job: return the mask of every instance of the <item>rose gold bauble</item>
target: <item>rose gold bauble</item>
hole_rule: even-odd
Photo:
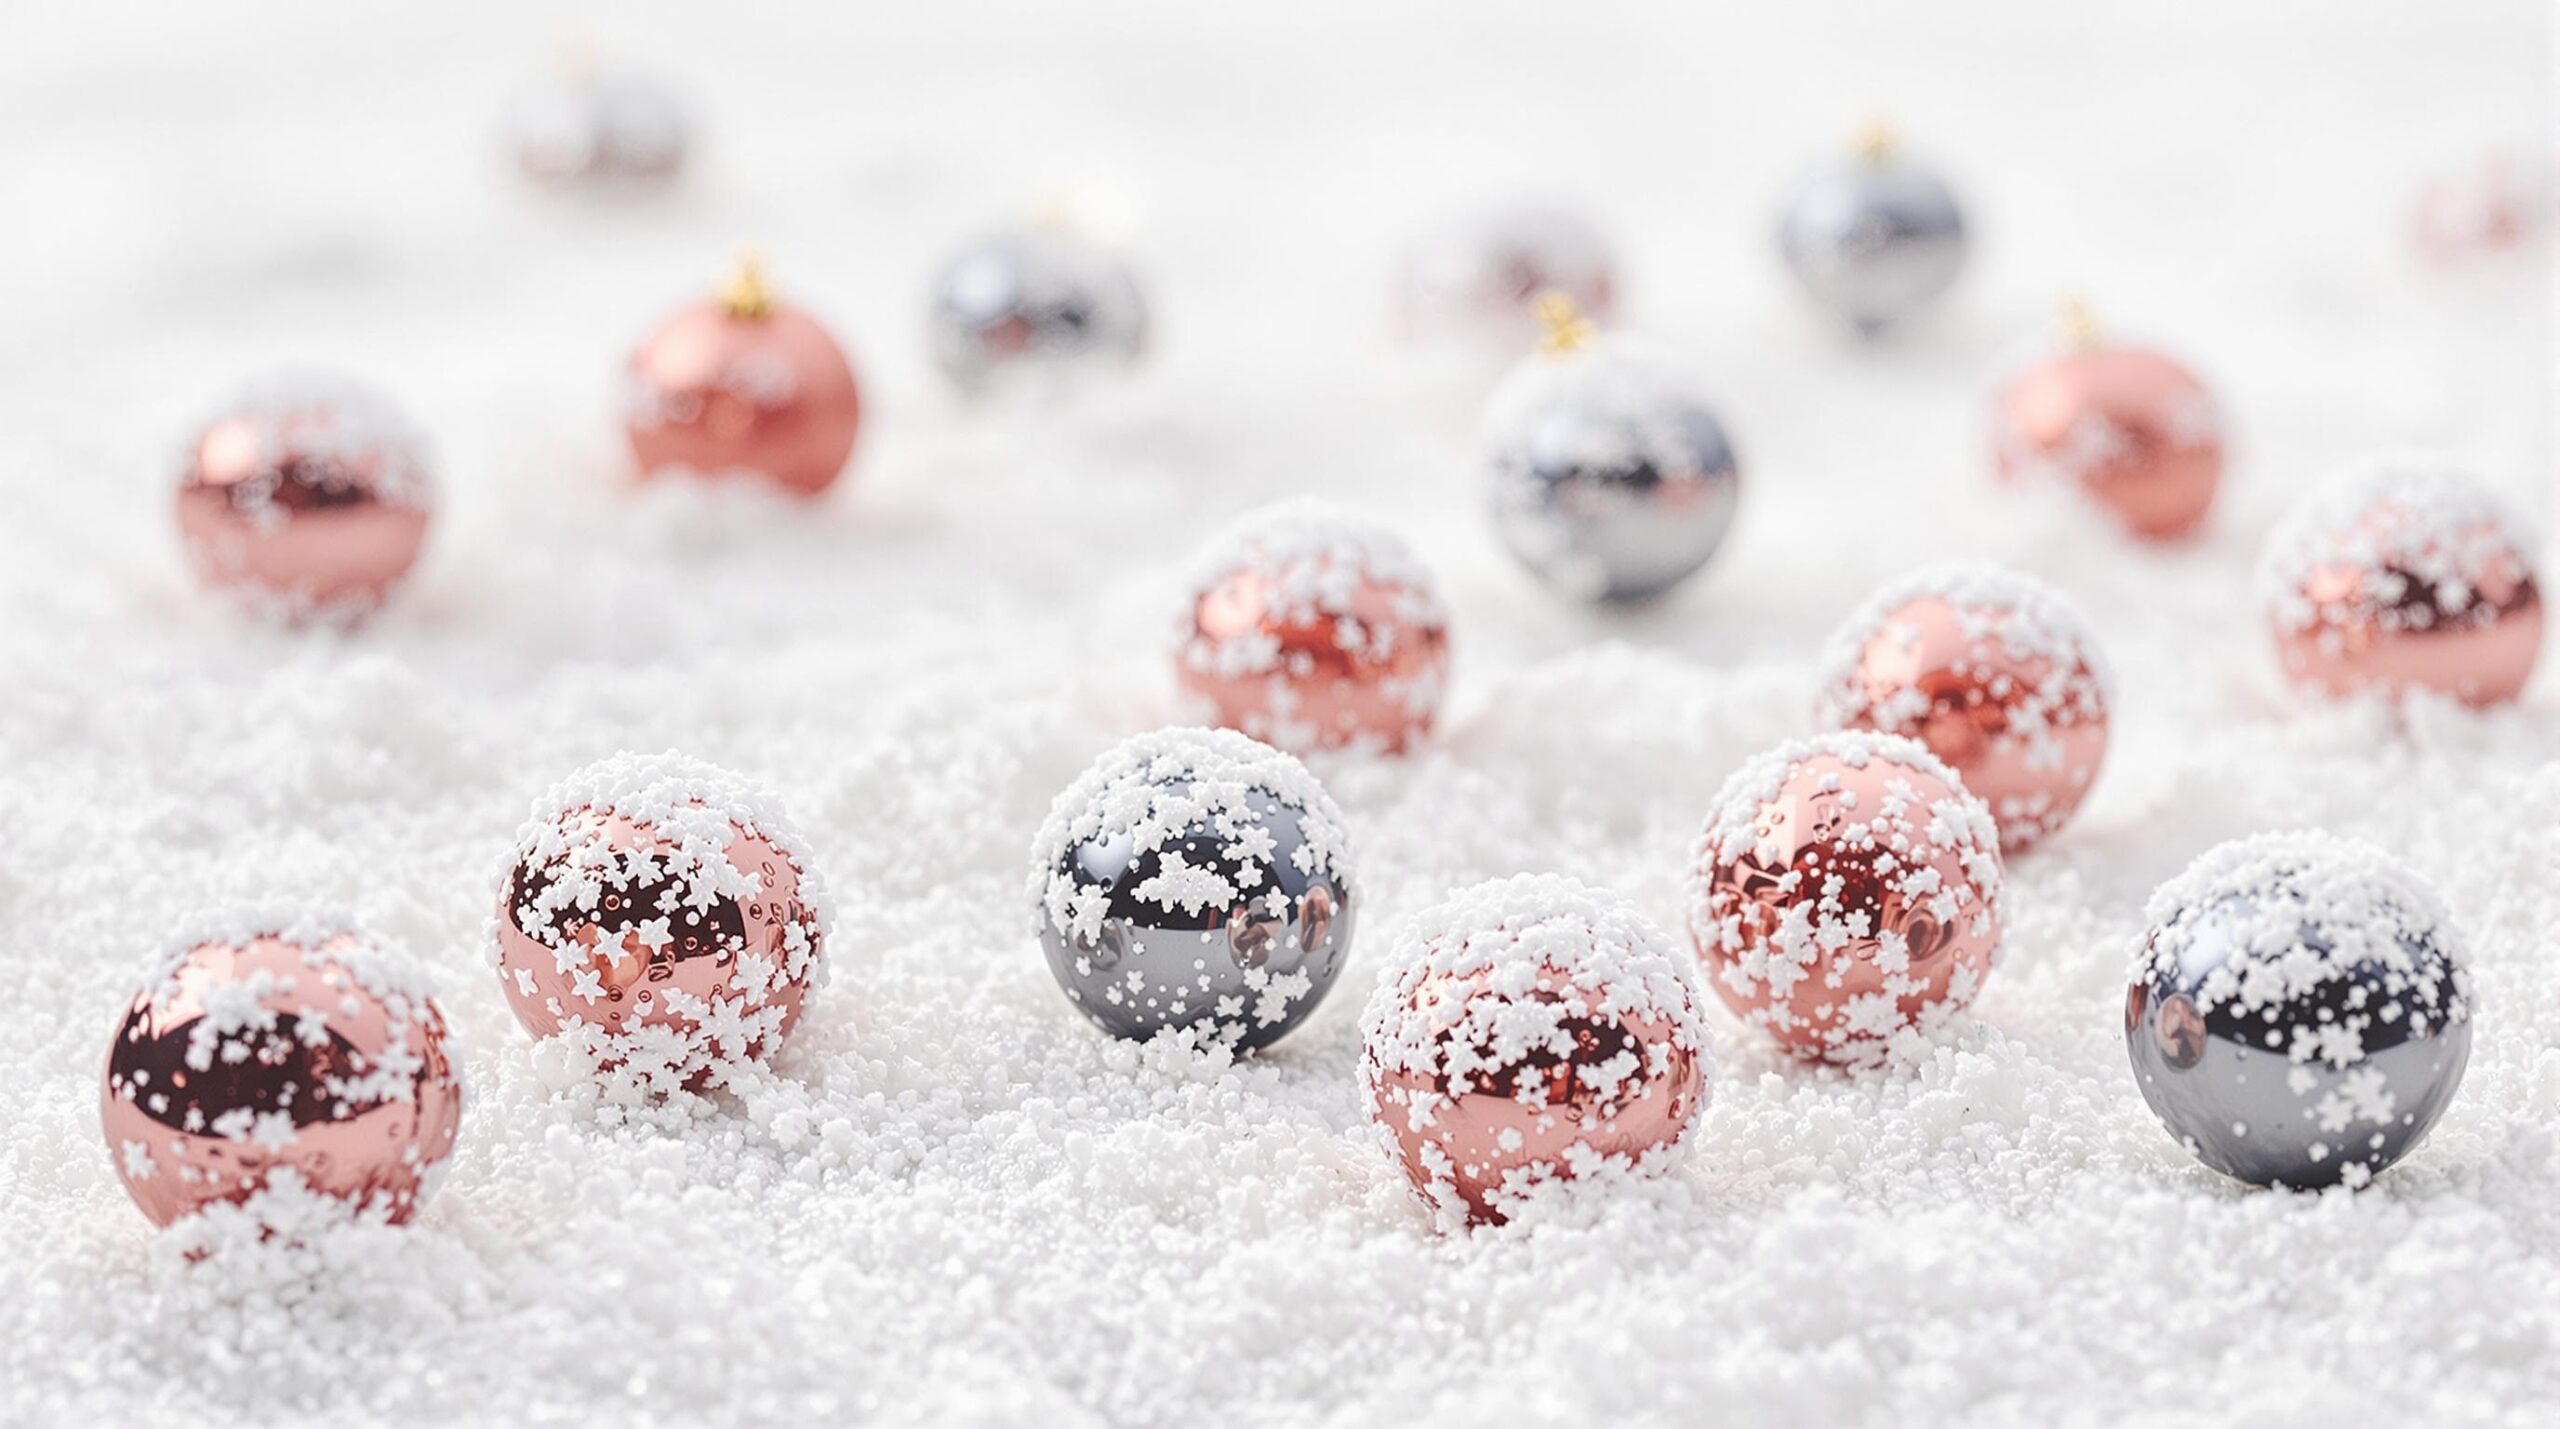
[[[2108,699],[2102,664],[2082,616],[2042,583],[1996,566],[1956,563],[1923,569],[1881,590],[1834,634],[1816,716],[1824,728],[1880,731],[1915,738],[1960,774],[1966,788],[1990,806],[2004,853],[2012,856],[2059,829],[2080,805],[2103,760],[2108,740]]]
[[[2412,238],[2421,255],[2431,263],[2447,266],[2531,246],[2560,223],[2560,180],[2548,154],[2524,150],[2497,150],[2484,154],[2460,168],[2440,174],[2423,188],[2412,211]]]
[[[2146,348],[2098,343],[2085,318],[2077,318],[2070,348],[2019,375],[2002,391],[1996,415],[1995,456],[2002,478],[2064,482],[2077,487],[2113,513],[2134,535],[2159,539],[2183,537],[2202,523],[2210,507],[2225,464],[2220,415],[2212,397],[2192,374],[2166,355]]]
[[[724,770],[676,755],[623,755],[583,770],[557,789],[524,830],[500,893],[492,953],[509,1005],[537,1039],[577,1031],[610,1063],[636,1062],[687,1078],[768,1056],[795,1024],[810,988],[822,978],[825,928],[822,893],[795,836],[763,796]]]
[[[1413,242],[1400,261],[1393,301],[1398,326],[1406,337],[1428,343],[1456,343],[1490,348],[1509,358],[1539,338],[1545,325],[1531,311],[1540,294],[1558,292],[1592,320],[1606,322],[1616,298],[1615,262],[1606,239],[1586,217],[1571,208],[1539,203],[1517,203],[1452,216]]]
[[[279,919],[236,934],[187,940],[131,1002],[109,1048],[101,1105],[104,1132],[125,1188],[153,1223],[165,1225],[213,1203],[245,1201],[286,1173],[357,1212],[405,1222],[419,1207],[456,1142],[463,1093],[440,1013],[407,963],[350,933],[284,929]]]
[[[362,386],[331,377],[291,376],[266,380],[202,428],[189,444],[177,494],[177,519],[191,562],[206,584],[254,592],[295,613],[355,613],[375,607],[408,574],[421,550],[435,496],[422,439],[388,400]]]
[[[1386,1132],[1411,1182],[1447,1224],[1505,1221],[1520,1211],[1524,1198],[1553,1183],[1660,1170],[1683,1145],[1708,1096],[1703,1018],[1668,938],[1621,900],[1563,878],[1529,875],[1475,886],[1416,916],[1396,940],[1397,968],[1380,984],[1365,1014],[1362,1077],[1372,1116]]]
[[[639,345],[629,363],[628,435],[640,467],[649,475],[679,471],[708,478],[754,475],[806,496],[825,490],[845,469],[859,429],[861,406],[856,380],[844,353],[828,332],[804,312],[777,302],[766,292],[755,260],[749,256],[720,298],[676,311]]]
[[[1797,1054],[1857,1064],[1878,1059],[1906,1032],[1932,1036],[1948,1014],[1970,1002],[1994,963],[2000,944],[2002,863],[1990,811],[1927,748],[1899,736],[1843,731],[1783,746],[1749,762],[1726,782],[1695,851],[1690,876],[1690,929],[1708,982],[1738,1016]]]
[[[2302,502],[2270,535],[2259,573],[2282,669],[2296,684],[2331,695],[2427,689],[2478,707],[2514,700],[2531,674],[2542,642],[2544,618],[2528,538],[2514,512],[2478,481],[2426,457],[2391,457],[2346,475]]]
[[[1293,752],[1340,748],[1397,753],[1430,729],[1446,689],[1448,622],[1429,575],[1399,538],[1379,526],[1308,503],[1290,503],[1251,514],[1212,542],[1192,581],[1175,655],[1176,677],[1185,695],[1205,705],[1213,721]]]

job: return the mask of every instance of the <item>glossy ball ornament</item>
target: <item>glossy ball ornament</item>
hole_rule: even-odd
[[[1136,277],[1118,254],[1058,223],[1006,229],[969,243],[948,260],[934,282],[929,342],[935,359],[955,386],[967,396],[1047,400],[1134,365],[1145,349],[1149,320]]]
[[[768,793],[717,766],[670,752],[649,757],[622,753],[578,771],[546,795],[522,830],[498,895],[488,951],[517,1019],[537,1038],[568,1037],[598,1063],[660,1086],[723,1081],[750,1061],[768,1059],[797,1021],[809,992],[824,981],[826,943],[833,920],[824,886],[803,840]]]
[[[1723,786],[1694,852],[1689,878],[1689,925],[1705,978],[1737,1016],[1798,1055],[1852,1064],[1874,1063],[1914,1038],[1929,1039],[1977,993],[2000,951],[2003,870],[1991,813],[1950,768],[1915,741],[1894,735],[1840,731],[1779,747],[1746,763]]]
[[[1800,283],[1816,303],[1871,339],[1916,315],[1949,289],[1965,266],[1967,243],[1964,218],[1953,192],[1935,172],[1903,156],[1887,131],[1871,130],[1855,155],[1823,164],[1800,178],[1783,203],[1779,229],[1780,249]]]
[[[1533,311],[1538,297],[1557,293],[1595,320],[1607,320],[1617,298],[1616,261],[1606,239],[1587,217],[1569,207],[1548,203],[1522,202],[1459,213],[1432,228],[1411,245],[1400,260],[1395,289],[1396,323],[1405,336],[1419,343],[1510,354],[1538,338],[1546,325]]]
[[[684,104],[670,88],[646,75],[600,72],[581,62],[551,84],[521,98],[511,115],[510,132],[516,160],[524,174],[537,182],[555,186],[664,184],[680,174],[689,149],[692,121]]]
[[[1343,748],[1379,753],[1400,751],[1429,731],[1444,696],[1448,661],[1448,619],[1428,571],[1394,533],[1362,518],[1311,502],[1290,502],[1251,513],[1211,540],[1186,589],[1174,660],[1178,684],[1209,720],[1295,752]]]
[[[2012,856],[2057,831],[2079,807],[2103,760],[2108,741],[2109,697],[2105,666],[2082,613],[2051,588],[2020,573],[1989,565],[1957,561],[1924,568],[1879,590],[1834,633],[1827,648],[1815,718],[1823,728],[1879,731],[1917,739],[1960,775],[1966,789],[1987,803],[1997,823],[2003,854]]]
[[[1389,966],[1365,1012],[1361,1077],[1369,1108],[1412,1182],[1444,1227],[1515,1219],[1550,1187],[1661,1172],[1683,1151],[1708,1097],[1709,1060],[1702,1013],[1669,938],[1622,899],[1561,877],[1522,876],[1471,887],[1418,914],[1399,934]]]
[[[119,1175],[136,1203],[155,1224],[166,1225],[215,1203],[240,1202],[292,1182],[361,1216],[405,1222],[431,1193],[457,1138],[463,1092],[442,1015],[415,965],[341,923],[265,916],[230,918],[178,941],[124,1012],[108,1052],[101,1104],[102,1125]]]
[[[2174,539],[2195,531],[2210,509],[2225,463],[2221,414],[2211,395],[2194,375],[2165,354],[2145,347],[2101,343],[2086,316],[2075,312],[2066,323],[2071,337],[2066,350],[2028,369],[2003,388],[1995,415],[1994,456],[2002,479],[2075,487],[2138,537]]]
[[[1495,524],[1505,544],[1531,572],[1557,591],[1578,599],[1619,602],[1660,597],[1702,567],[1722,542],[1735,516],[1740,486],[1735,453],[1722,423],[1666,357],[1622,338],[1596,338],[1562,294],[1548,294],[1540,309],[1552,326],[1543,344],[1495,391],[1485,415],[1483,437]]]
[[[1265,1047],[1302,1022],[1329,992],[1347,953],[1358,908],[1349,843],[1338,808],[1312,775],[1289,755],[1228,730],[1169,729],[1132,738],[1107,752],[1058,796],[1034,842],[1029,892],[1040,942],[1053,975],[1080,1011],[1114,1036],[1141,1040],[1166,1030],[1191,1030],[1241,1049]]]
[[[628,364],[625,419],[629,441],[641,470],[649,475],[680,472],[706,478],[763,480],[804,496],[822,492],[843,473],[861,424],[861,402],[855,376],[842,349],[816,319],[770,295],[755,256],[749,253],[717,300],[681,308],[658,326],[635,350]]]
[[[175,499],[179,528],[192,566],[207,585],[239,592],[290,615],[347,616],[378,607],[411,570],[422,547],[437,497],[423,438],[390,401],[367,387],[330,376],[294,375],[270,379],[254,387],[199,429],[188,445]]]
[[[2205,1165],[2246,1182],[2302,1189],[2363,1184],[2417,1147],[2449,1103],[2465,1071],[2471,1039],[2469,978],[2458,933],[2425,883],[2376,849],[2321,832],[2258,835],[2217,846],[2156,892],[2148,904],[2149,934],[2135,961],[2126,1007],[2126,1044],[2143,1097],[2170,1132]]]
[[[2382,458],[2341,476],[2308,496],[2270,533],[2258,575],[2283,671],[2299,686],[2332,696],[2429,690],[2478,707],[2514,700],[2529,678],[2541,646],[2544,618],[2528,535],[2512,509],[2476,479],[2433,458],[2413,455]]]

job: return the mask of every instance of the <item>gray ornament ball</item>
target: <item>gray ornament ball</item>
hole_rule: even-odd
[[[2170,1131],[2204,1164],[2246,1182],[2300,1189],[2363,1184],[2417,1147],[2445,1109],[2462,1079],[2470,1047],[2469,982],[2456,930],[2426,885],[2375,849],[2322,833],[2266,834],[2220,845],[2155,893],[2148,908],[2152,928],[2136,963],[2126,1005],[2126,1038],[2141,1094]]]
[[[658,184],[673,179],[682,169],[690,144],[692,121],[684,103],[666,85],[639,73],[598,74],[581,70],[518,101],[510,121],[517,161],[526,176],[547,184]]]
[[[1488,401],[1482,434],[1494,522],[1505,545],[1544,583],[1576,599],[1625,603],[1663,595],[1705,565],[1732,526],[1741,488],[1735,453],[1723,425],[1669,358],[1620,337],[1593,338],[1567,316],[1540,351],[1525,359]]]
[[[1115,1036],[1142,1040],[1164,1030],[1194,1028],[1244,1050],[1268,1045],[1297,1025],[1324,999],[1345,960],[1357,909],[1346,833],[1335,803],[1297,759],[1231,730],[1169,729],[1133,738],[1106,753],[1059,796],[1035,842],[1030,889],[1037,933],[1050,968],[1071,1002]]]
[[[1057,226],[1026,226],[990,235],[967,245],[949,259],[934,282],[930,343],[938,364],[961,391],[973,397],[1011,393],[1053,396],[1093,377],[1132,365],[1144,350],[1148,319],[1135,276],[1117,254],[1077,234]]]
[[[1865,336],[1873,337],[1911,317],[1950,288],[1964,265],[1967,247],[1964,219],[1953,193],[1935,173],[1897,155],[1882,142],[1871,142],[1863,154],[1821,165],[1800,179],[1781,208],[1780,248],[1801,284],[1817,302]]]

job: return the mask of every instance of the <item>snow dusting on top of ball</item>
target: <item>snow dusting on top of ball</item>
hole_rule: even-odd
[[[1479,435],[1484,447],[1498,457],[1568,438],[1576,445],[1567,451],[1546,450],[1544,454],[1582,468],[1608,470],[1649,462],[1677,471],[1694,466],[1696,446],[1689,433],[1692,416],[1703,410],[1697,387],[1682,367],[1657,345],[1619,334],[1586,340],[1564,351],[1540,351],[1522,359],[1488,399]]]
[[[1366,581],[1396,590],[1398,618],[1420,626],[1445,626],[1448,618],[1430,571],[1391,528],[1343,507],[1301,497],[1247,513],[1210,537],[1184,585],[1183,631],[1191,635],[1191,609],[1241,571],[1258,575],[1268,618],[1287,625],[1360,616],[1353,601]]]
[[[1080,884],[1064,866],[1070,849],[1099,840],[1131,839],[1135,853],[1162,851],[1160,872],[1135,892],[1168,911],[1230,905],[1255,889],[1236,886],[1236,879],[1253,877],[1274,848],[1252,801],[1258,794],[1295,810],[1301,842],[1291,855],[1301,873],[1351,891],[1351,849],[1340,811],[1319,781],[1293,756],[1229,729],[1171,728],[1131,737],[1105,753],[1057,796],[1033,843],[1029,894],[1053,930],[1069,938],[1097,939],[1108,912],[1109,890],[1100,884]],[[1218,866],[1189,867],[1175,845],[1202,828],[1230,842]]]
[[[1968,639],[1967,659],[1978,664],[2040,664],[2043,673],[2021,707],[2050,717],[2080,705],[2103,711],[2112,693],[2113,676],[2079,606],[2050,585],[2011,568],[1988,562],[1959,560],[1936,563],[1916,570],[1879,588],[1834,630],[1822,652],[1822,719],[1828,724],[1863,701],[1861,666],[1867,648],[1879,637],[1896,638],[1895,619],[1922,601],[1939,601],[1955,612]],[[1926,694],[1914,688],[1902,693],[1902,713],[1915,718],[1926,710]],[[1877,709],[1876,719],[1890,723],[1897,710]],[[1907,644],[1917,633],[1904,631],[1897,636]]]
[[[2328,482],[2297,503],[2270,532],[2259,565],[2258,580],[2271,618],[2281,633],[2307,631],[2328,618],[2370,619],[2388,631],[2427,628],[2443,618],[2486,607],[2477,599],[2479,583],[2500,571],[2529,579],[2533,539],[2512,506],[2479,479],[2436,456],[2394,453],[2370,460]],[[2323,590],[2324,578],[2344,572],[2352,579],[2349,588]]]
[[[279,468],[290,459],[307,464],[301,478],[322,483],[358,481],[371,496],[387,504],[420,510],[431,509],[437,493],[427,441],[423,433],[389,397],[370,385],[327,371],[291,370],[269,374],[249,384],[197,428],[197,444],[215,434],[254,441],[256,464],[265,470],[261,477],[232,483],[233,504],[253,516],[271,502],[284,475]],[[193,448],[186,457],[191,470],[201,457]]]
[[[174,932],[142,981],[140,998],[159,1013],[191,994],[202,1011],[190,1030],[190,1057],[201,1070],[208,1066],[216,1043],[249,1032],[273,1032],[280,1023],[275,999],[300,994],[316,1007],[323,1001],[320,984],[344,993],[349,985],[382,1007],[394,1036],[433,1013],[434,981],[422,964],[391,946],[357,930],[352,919],[335,910],[304,907],[264,906],[227,909],[188,921]],[[199,965],[196,954],[206,947],[244,948],[269,938],[298,950],[300,963],[313,972],[315,988],[299,990],[281,984],[268,970],[222,980],[199,980],[190,988],[188,974]],[[386,1099],[406,1099],[410,1088],[404,1079],[376,1074],[373,1095]]]
[[[1729,777],[1716,798],[1697,848],[1696,863],[1734,859],[1750,851],[1758,840],[1761,809],[1780,795],[1801,764],[1827,756],[1857,770],[1880,760],[1915,777],[1896,781],[1887,799],[1874,811],[1855,810],[1864,839],[1923,854],[1939,849],[1956,855],[1978,886],[1987,905],[1996,908],[2002,881],[1996,830],[1988,807],[1968,791],[1960,776],[1921,743],[1901,735],[1853,730],[1826,733],[1782,744],[1749,759]]]

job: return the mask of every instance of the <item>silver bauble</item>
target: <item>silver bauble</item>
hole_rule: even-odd
[[[690,143],[692,121],[683,102],[664,85],[643,75],[579,73],[519,100],[512,117],[512,135],[519,167],[531,178],[550,184],[643,184],[669,181],[681,171]]]
[[[1724,427],[1668,358],[1620,337],[1589,338],[1567,329],[1521,363],[1489,400],[1482,430],[1493,516],[1505,545],[1538,577],[1567,596],[1596,601],[1633,601],[1662,595],[1702,567],[1722,542],[1734,518],[1740,489],[1735,454]]]
[[[1144,349],[1148,319],[1133,272],[1113,251],[1056,226],[1025,226],[990,235],[967,245],[949,259],[934,282],[930,340],[936,360],[955,385],[972,397],[1012,392],[1049,396],[1071,389],[1087,379],[1132,365]]]
[[[1873,337],[1910,317],[1948,289],[1964,266],[1967,245],[1964,219],[1953,193],[1936,174],[1877,146],[1861,155],[1820,165],[1800,179],[1781,208],[1780,245],[1787,261],[1811,297],[1865,336]]]
[[[1109,751],[1058,797],[1034,846],[1031,888],[1037,932],[1050,968],[1077,1008],[1113,1035],[1141,1040],[1167,1029],[1199,1028],[1242,1049],[1268,1045],[1302,1021],[1326,995],[1344,962],[1358,905],[1340,812],[1310,773],[1291,756],[1230,730],[1169,729],[1131,739]]]
[[[2220,845],[2154,894],[2149,909],[2152,928],[2136,964],[2126,1006],[2126,1038],[2141,1094],[2171,1132],[2205,1165],[2245,1181],[2300,1189],[2363,1183],[2410,1152],[2435,1124],[2461,1081],[2470,1048],[2469,984],[2456,931],[2424,884],[2375,849],[2322,833],[2263,835]]]

